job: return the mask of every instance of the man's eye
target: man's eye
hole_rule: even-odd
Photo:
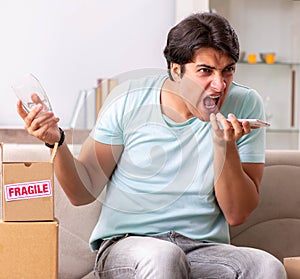
[[[233,66],[226,68],[224,71],[224,72],[229,73],[234,73],[235,71],[235,67],[231,67]]]
[[[207,68],[201,68],[200,67],[199,72],[204,73],[210,73],[213,71],[211,69]]]

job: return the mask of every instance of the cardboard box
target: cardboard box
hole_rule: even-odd
[[[54,210],[53,187],[54,183],[53,164],[50,162],[2,162],[2,219],[5,221],[52,221],[54,220]]]
[[[45,278],[50,279],[58,277],[58,221],[48,222],[4,222],[0,219],[0,278],[10,278],[35,279]]]
[[[283,259],[284,266],[286,270],[288,278],[289,279],[299,279],[300,277],[300,257],[289,257]]]

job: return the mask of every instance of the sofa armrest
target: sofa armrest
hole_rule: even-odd
[[[238,246],[245,246],[257,248],[264,250],[272,254],[282,261],[284,257],[300,256],[300,243],[298,240],[300,233],[300,210],[298,210],[300,205],[300,151],[296,150],[266,150],[266,160],[264,173],[260,189],[260,201],[258,206],[246,222],[240,226],[230,227],[231,243]]]

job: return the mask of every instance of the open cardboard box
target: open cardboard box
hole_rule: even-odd
[[[3,145],[1,144],[2,178],[2,219],[5,221],[54,221],[54,203],[53,192],[54,180],[53,161],[56,150],[53,150],[51,158],[48,162],[3,162]]]

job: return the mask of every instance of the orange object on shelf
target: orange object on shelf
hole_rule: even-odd
[[[274,64],[275,62],[275,54],[273,53],[267,53],[265,57],[265,60],[267,64]]]
[[[256,54],[251,53],[249,54],[248,55],[248,63],[251,64],[255,64],[257,61]]]

